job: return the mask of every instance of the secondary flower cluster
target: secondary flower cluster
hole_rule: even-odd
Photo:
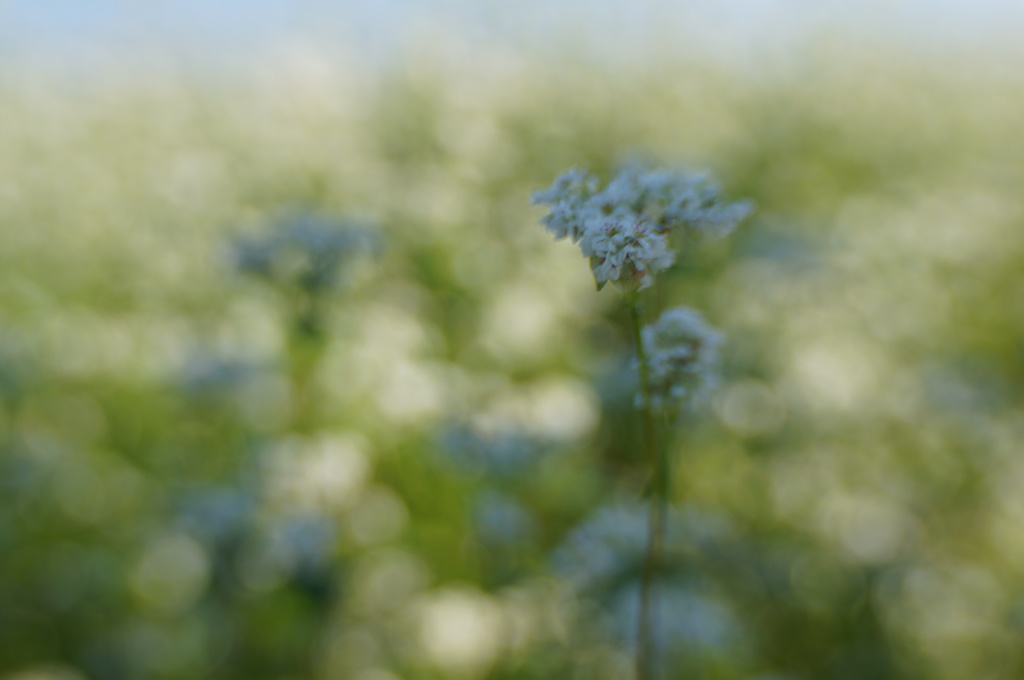
[[[653,282],[652,275],[665,270],[674,263],[676,254],[669,244],[673,233],[687,231],[723,237],[753,210],[749,202],[721,203],[717,191],[703,176],[690,176],[668,171],[644,171],[634,166],[624,170],[602,190],[596,177],[578,168],[562,173],[548,190],[535,192],[532,203],[550,205],[550,212],[541,221],[556,239],[569,238],[579,245],[584,256],[588,257],[599,289],[610,281],[627,294],[648,288]]]
[[[700,396],[713,386],[716,374],[722,337],[716,330],[709,326],[697,311],[684,307],[677,307],[664,311],[658,321],[645,327],[642,332],[642,340],[648,363],[651,406],[658,409],[677,407],[692,399]]]
[[[358,256],[372,252],[377,247],[372,233],[362,226],[316,213],[300,212],[284,216],[269,233],[259,236],[239,239],[235,242],[233,255],[237,269],[287,288],[296,288],[307,293],[321,293],[343,284],[345,266],[349,264]]]

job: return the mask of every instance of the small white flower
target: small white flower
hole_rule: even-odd
[[[580,243],[582,253],[590,259],[594,275],[599,287],[608,282],[615,282],[626,292],[634,292],[648,287],[653,283],[652,274],[665,270],[674,263],[675,253],[669,249],[664,235],[655,231],[648,223],[635,219],[627,220],[606,219],[591,221]]]
[[[740,201],[732,204],[716,204],[704,209],[702,213],[694,217],[692,222],[697,229],[706,234],[718,237],[723,237],[731,233],[738,223],[754,212],[754,204],[750,201]]]
[[[599,203],[609,208],[624,207],[631,210],[635,210],[642,206],[645,190],[641,177],[637,170],[631,168],[622,172],[610,182],[608,186],[595,197]]]
[[[556,240],[568,237],[574,242],[579,242],[586,232],[586,223],[599,215],[588,205],[566,200],[552,205],[550,213],[541,220],[543,224]]]
[[[596,215],[596,207],[589,201],[597,187],[597,179],[581,169],[575,168],[560,175],[548,190],[535,192],[531,199],[533,204],[547,204],[551,206],[550,212],[541,221],[556,240],[568,237],[577,243],[583,235],[586,221]]]
[[[572,168],[558,177],[550,188],[544,191],[535,191],[531,198],[533,204],[553,204],[582,195],[590,196],[597,188],[597,179],[589,173],[579,168]]]

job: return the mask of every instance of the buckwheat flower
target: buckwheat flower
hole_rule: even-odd
[[[572,168],[558,177],[548,190],[534,192],[531,198],[534,204],[553,204],[574,197],[583,195],[588,197],[596,191],[598,183],[596,178],[586,171],[579,168]]]
[[[730,204],[716,204],[706,209],[691,221],[695,228],[705,234],[717,237],[724,237],[731,233],[740,222],[752,214],[755,208],[751,201],[740,201]]]
[[[586,224],[588,220],[595,218],[600,214],[587,205],[568,200],[552,205],[550,213],[541,220],[546,229],[558,240],[568,237],[575,243],[579,242],[586,232]]]
[[[585,224],[588,219],[596,216],[597,208],[590,201],[598,185],[597,179],[582,169],[573,168],[559,176],[548,190],[535,192],[530,199],[534,205],[545,204],[551,205],[551,210],[541,221],[547,230],[552,233],[556,240],[569,237],[575,242],[579,241],[585,230]]]
[[[629,219],[606,218],[589,221],[580,243],[583,254],[588,257],[599,289],[609,282],[615,283],[623,292],[630,293],[645,289],[653,283],[652,274],[668,269],[675,262],[675,253],[669,249],[665,236],[655,230],[649,223],[635,218]]]
[[[662,221],[676,228],[680,227],[687,228],[706,236],[723,237],[731,233],[738,223],[753,213],[754,203],[748,200],[726,203],[721,201],[716,187],[708,183],[704,177],[698,177],[689,182],[679,186],[666,198]]]
[[[638,178],[638,182],[650,196],[670,196],[675,194],[696,182],[704,181],[704,176],[700,175],[689,177],[685,177],[676,172],[665,170],[657,170],[644,173]]]
[[[657,675],[657,624],[654,609],[653,586],[662,567],[667,527],[669,493],[667,450],[657,445],[656,410],[667,415],[671,409],[680,409],[704,393],[714,381],[721,338],[696,311],[685,308],[668,309],[656,322],[642,329],[638,292],[653,285],[653,275],[672,267],[677,257],[669,241],[684,247],[686,233],[723,236],[752,211],[748,202],[730,204],[719,201],[717,191],[705,178],[667,171],[646,171],[634,165],[623,169],[601,190],[595,177],[577,168],[561,175],[549,189],[533,194],[533,203],[551,206],[541,222],[556,239],[570,238],[588,259],[599,291],[610,281],[620,289],[629,308],[640,386],[637,402],[641,415],[644,444],[651,462],[651,487],[653,494],[645,520],[642,513],[621,526],[600,521],[593,527],[585,527],[570,541],[577,550],[560,551],[570,565],[578,551],[589,569],[596,567],[597,572],[617,572],[617,550],[607,550],[590,536],[610,528],[611,543],[622,543],[623,536],[634,542],[642,554],[642,577],[636,588],[638,597],[628,595],[629,602],[636,601],[636,679],[650,680]],[[697,621],[713,619],[710,607],[695,617]],[[687,610],[696,610],[701,601],[690,599]],[[720,639],[717,628],[707,639]]]
[[[622,171],[609,183],[607,187],[595,196],[595,201],[606,210],[626,209],[638,214],[643,211],[646,194],[646,188],[643,181],[644,176],[638,168],[628,167]]]
[[[661,409],[681,406],[687,402],[703,395],[715,382],[720,347],[722,342],[721,335],[707,323],[697,311],[682,306],[664,312],[656,323],[646,326],[642,332],[642,339],[648,359],[650,388],[652,406]]]
[[[724,236],[753,211],[750,202],[726,203],[719,200],[717,189],[702,175],[690,175],[666,170],[646,171],[636,165],[623,168],[602,190],[595,176],[575,167],[559,176],[550,188],[533,194],[532,203],[550,205],[550,211],[540,221],[556,239],[568,238],[579,245],[585,257],[589,257],[598,289],[613,281],[624,293],[631,294],[653,285],[653,275],[670,267],[675,262],[675,253],[669,242],[675,235],[687,232],[713,236]]]

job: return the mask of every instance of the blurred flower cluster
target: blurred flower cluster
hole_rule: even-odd
[[[297,289],[312,294],[332,289],[345,283],[345,266],[358,257],[373,252],[377,246],[374,236],[365,226],[310,212],[297,212],[277,220],[275,228],[265,235],[239,238],[235,243],[233,257],[239,271],[259,277],[280,286]]]
[[[652,407],[668,410],[705,395],[717,380],[718,354],[722,339],[720,333],[708,325],[699,312],[685,307],[677,307],[664,311],[656,322],[645,327],[642,332],[642,340],[649,364],[649,384]]]

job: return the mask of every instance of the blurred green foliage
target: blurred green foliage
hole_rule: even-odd
[[[468,62],[425,57],[373,77],[327,62],[290,64],[246,80],[182,75],[63,85],[8,71],[0,80],[0,672],[4,680],[628,679],[644,483],[622,314],[613,291],[595,294],[588,269],[570,245],[551,243],[527,197],[573,164],[604,173],[630,157],[711,169],[732,197],[754,197],[760,211],[725,242],[693,244],[651,302],[698,306],[727,335],[723,387],[678,433],[670,562],[661,594],[667,676],[713,680],[999,680],[1024,676],[1024,350],[1021,96],[1016,77],[891,54],[854,60],[821,50],[800,75],[745,74],[694,62],[618,72],[507,60],[485,54]],[[283,247],[298,219],[341,234],[357,219],[369,238]],[[338,266],[338,277],[308,273]]]

